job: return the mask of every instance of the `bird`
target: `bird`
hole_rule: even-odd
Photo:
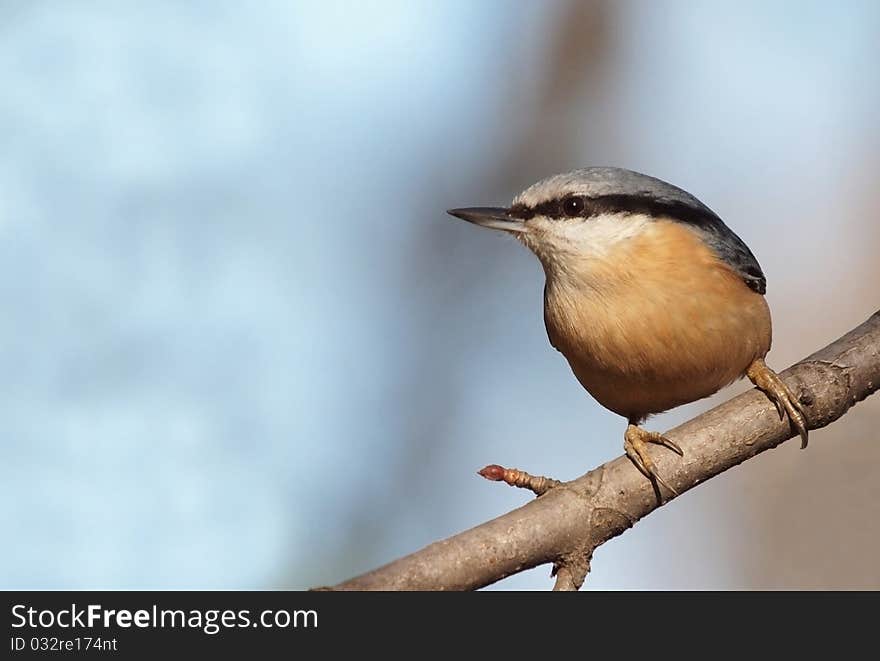
[[[771,313],[765,298],[766,278],[752,251],[710,208],[688,192],[662,180],[630,170],[613,167],[589,167],[547,177],[520,192],[509,207],[476,207],[449,209],[447,213],[473,224],[512,235],[536,256],[544,269],[544,323],[550,344],[564,356],[577,380],[600,405],[628,420],[624,435],[624,452],[660,493],[658,483],[674,494],[679,493],[664,480],[647,450],[649,444],[661,445],[683,457],[683,451],[673,440],[641,426],[649,416],[707,397],[745,376],[774,403],[781,420],[786,416],[806,449],[809,435],[802,406],[789,387],[764,361],[772,341]]]

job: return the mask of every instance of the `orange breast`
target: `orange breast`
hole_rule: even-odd
[[[578,380],[603,406],[633,421],[708,396],[743,375],[751,361],[768,353],[771,341],[770,313],[764,297],[748,288],[735,272],[723,262],[687,227],[671,221],[654,221],[641,235],[624,242],[602,258],[593,258],[564,274],[548,272],[545,294],[545,321],[551,343],[564,354]]]

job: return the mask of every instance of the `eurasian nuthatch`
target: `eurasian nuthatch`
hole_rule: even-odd
[[[680,447],[660,434],[638,427],[647,417],[708,396],[745,375],[774,402],[781,416],[786,412],[806,448],[807,430],[801,405],[783,381],[763,361],[771,346],[771,315],[765,299],[765,276],[750,249],[715,213],[688,192],[652,177],[623,169],[595,167],[552,176],[519,193],[509,208],[466,208],[449,210],[450,214],[472,223],[512,234],[536,255],[545,269],[544,320],[550,343],[565,356],[579,382],[601,405],[629,420],[624,436],[624,451],[645,475],[675,492],[658,474],[646,448],[648,443],[661,444],[682,455]]]

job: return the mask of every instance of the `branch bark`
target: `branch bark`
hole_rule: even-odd
[[[624,455],[574,480],[561,484],[520,508],[329,589],[338,590],[469,590],[483,587],[508,576],[542,564],[553,563],[557,579],[554,590],[579,590],[588,572],[593,550],[626,530],[661,505],[652,486]],[[683,458],[659,448],[651,453],[664,477],[681,493],[791,438],[795,435],[786,420],[781,422],[772,403],[760,391],[750,390],[665,433],[685,451]],[[804,406],[809,429],[818,429],[832,423],[880,387],[880,310],[857,328],[781,373]]]

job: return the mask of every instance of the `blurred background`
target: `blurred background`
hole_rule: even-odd
[[[619,165],[658,176],[691,191],[719,213],[753,249],[766,274],[775,330],[769,363],[780,370],[862,322],[879,307],[880,4],[873,2],[401,2],[92,2],[22,0],[0,3],[0,342],[3,433],[0,458],[0,588],[303,588],[340,581],[521,505],[528,494],[480,479],[474,471],[494,462],[568,480],[621,453],[624,421],[589,399],[545,338],[541,304],[543,275],[537,260],[512,240],[445,216],[446,207],[507,203],[516,192],[544,176],[586,165]],[[830,428],[812,433],[808,452],[789,442],[675,500],[596,553],[588,588],[880,588],[880,398],[873,398]],[[748,387],[741,382],[714,397],[653,419],[652,429],[665,429]],[[502,581],[495,588],[550,588],[549,566]]]

